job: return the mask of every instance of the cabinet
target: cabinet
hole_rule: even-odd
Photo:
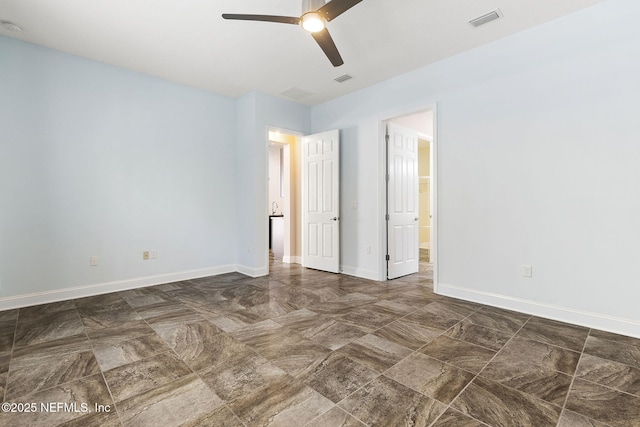
[[[281,259],[284,253],[284,215],[269,215],[269,248],[273,250],[274,257]]]

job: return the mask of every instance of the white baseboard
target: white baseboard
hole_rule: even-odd
[[[239,271],[238,265],[225,265],[216,267],[143,277],[131,279],[53,290],[20,295],[0,298],[0,311],[29,306],[36,305],[109,293],[168,283],[204,277],[212,276]]]
[[[293,263],[300,264],[302,263],[301,258],[300,256],[283,256],[282,262],[285,263]]]
[[[456,286],[447,284],[439,283],[436,289],[437,294],[520,312],[551,319],[637,338],[640,338],[640,321],[615,317],[603,314],[595,313],[533,301]]]
[[[379,279],[379,273],[376,271],[372,271],[360,268],[349,266],[342,265],[340,268],[340,273],[361,278],[378,281]]]
[[[237,265],[239,266],[236,266],[236,271],[242,274],[252,277],[258,277],[268,275],[269,273],[268,267],[253,268],[241,265]]]

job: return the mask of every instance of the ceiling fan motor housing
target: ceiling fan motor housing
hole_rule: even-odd
[[[327,2],[324,0],[302,0],[302,15],[299,17],[270,15],[248,14],[222,14],[223,19],[270,22],[287,24],[300,25],[304,29],[310,33],[335,68],[344,63],[336,46],[329,32],[326,27],[326,23],[331,21],[364,0],[331,0]]]
[[[310,11],[315,11],[319,9],[326,4],[324,0],[302,0],[302,14],[304,14]]]

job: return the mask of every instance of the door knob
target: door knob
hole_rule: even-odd
[[[417,217],[413,219],[415,220],[413,221],[419,221],[419,218]]]
[[[339,220],[339,217],[334,217],[329,220],[334,221],[335,221]]]

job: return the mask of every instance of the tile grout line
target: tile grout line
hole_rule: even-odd
[[[531,396],[536,399],[550,404],[561,409],[558,421],[559,422],[570,393],[571,387],[573,385],[573,381],[577,372],[577,368],[584,352],[584,348],[586,347],[586,338],[576,367],[576,369],[572,376],[572,380],[567,392],[563,406],[554,404],[531,394],[500,383],[501,385],[517,392],[524,393]],[[517,334],[536,316],[530,315],[530,316],[505,344],[467,386],[477,378],[481,373],[504,349],[512,339],[516,338]],[[577,353],[577,351],[564,347],[540,341],[539,340],[525,337],[520,337],[537,343],[572,352]],[[552,368],[551,370],[566,375],[569,375],[565,373]],[[590,329],[586,336],[588,337],[592,329]],[[532,364],[539,366],[536,362]]]
[[[496,358],[511,341],[524,326],[528,323],[532,316],[531,315],[509,339],[502,347],[499,351],[496,352],[493,356],[478,372],[460,391],[451,401],[447,406],[444,412],[449,409],[458,410],[455,408],[450,407],[464,392],[480,375],[481,372]],[[484,424],[485,423],[467,414],[462,413],[465,415]]]
[[[584,355],[584,351],[586,347],[588,339],[591,333],[592,329],[590,328],[588,332],[582,347],[579,358],[577,363],[566,395],[563,404],[561,408],[560,419],[559,417],[558,424],[562,416],[566,409],[566,405],[569,399],[578,371],[580,364]]]
[[[393,381],[398,382],[395,380],[385,375],[388,371],[398,364],[405,360],[414,354],[418,353],[421,348],[423,348],[430,343],[430,342],[443,335],[448,329],[446,329],[437,336],[428,342],[424,344],[417,349],[412,351],[406,356],[398,361],[388,368],[379,373],[377,376],[340,400],[340,401],[335,404],[337,406],[339,402],[344,400],[366,387],[374,381],[382,376]],[[434,398],[426,395],[423,393],[410,387],[400,383],[398,383],[420,394],[421,395],[440,403],[445,404],[441,402]],[[450,403],[441,414],[435,419],[431,425],[437,421],[449,408]],[[363,422],[362,421],[353,414],[341,407],[338,407],[359,421]],[[417,309],[396,320],[399,320],[421,309],[422,308],[417,308]],[[458,323],[463,320],[470,316],[482,307],[480,307],[459,321]],[[455,366],[439,360],[434,358],[433,359],[451,366]],[[379,328],[374,331],[375,332],[383,328],[383,327]],[[425,307],[432,303],[431,302],[427,304],[426,303]],[[353,361],[349,356],[345,356],[348,358]],[[357,360],[353,362],[359,363]],[[456,367],[458,369],[465,370],[460,368]],[[366,425],[369,424],[362,422]],[[401,346],[405,348],[407,347]],[[434,302],[436,301],[431,301]],[[394,322],[389,322],[392,323]],[[431,356],[426,356],[429,357]]]
[[[121,426],[124,425],[117,405],[112,393],[111,388],[106,380],[103,370],[99,363],[95,353],[95,347],[91,339],[88,334],[86,325],[82,317],[79,312],[74,301],[74,306],[77,313],[84,327],[83,331],[90,345],[93,356],[100,371],[101,376],[103,380],[116,411],[116,415]]]
[[[20,307],[16,313],[15,325],[11,349],[9,356],[7,371],[7,378],[6,378],[3,392],[3,396],[2,402],[6,401],[7,392],[10,378],[11,368],[11,363],[13,359],[13,355],[15,348],[15,343],[17,335],[18,321],[19,323]]]
[[[366,387],[381,376],[384,376],[390,380],[395,381],[391,378],[386,376],[385,373],[395,366],[408,358],[414,354],[419,352],[420,349],[424,347],[429,343],[439,337],[443,335],[449,328],[444,330],[438,335],[421,346],[415,350],[413,350],[406,356],[398,361],[388,368],[379,373],[377,376],[340,400],[339,402],[335,403],[335,405],[359,421],[362,421],[353,414],[343,408],[338,406],[338,403],[346,399]],[[376,332],[382,329],[395,321],[399,321],[412,314],[422,309],[432,303],[437,301],[438,300],[431,301],[422,307],[417,308],[379,328],[374,330],[368,334],[372,335]],[[474,310],[468,315],[459,320],[456,324],[466,319],[478,311],[483,307],[481,306]],[[435,401],[439,402],[438,400],[424,394],[412,388],[402,384],[404,386],[426,397]],[[434,424],[440,417],[449,407],[448,405],[443,412],[434,420]],[[360,363],[361,362],[355,361],[348,356],[345,356],[356,363]],[[395,343],[393,344],[399,345],[405,348],[407,348],[399,344]],[[368,424],[363,422],[366,425]],[[445,363],[445,362],[439,361]]]
[[[169,350],[165,352],[157,354],[162,354],[172,352],[179,360],[183,362],[196,377],[216,396],[222,401],[222,405],[219,406],[212,409],[212,411],[224,406],[246,427],[246,424],[242,422],[235,412],[228,406],[226,401],[219,396],[202,378],[199,373],[194,370],[192,366],[183,360],[173,347],[168,344],[159,334],[157,330],[150,324],[148,323],[147,318],[142,318],[135,307],[131,307],[141,318],[144,323],[163,341]],[[184,304],[184,302],[175,300],[168,295],[163,291],[160,290],[161,293],[172,301],[178,304],[183,305],[188,308],[194,311],[192,307]],[[203,320],[195,320],[191,322],[180,323],[180,325],[185,325],[202,321]],[[165,384],[166,385],[184,378],[184,376],[175,379]],[[154,388],[138,393],[141,394],[147,392],[156,388],[155,386]],[[139,360],[144,360],[158,355],[156,354],[145,358]],[[203,317],[204,321],[211,323],[208,319]],[[221,333],[227,333],[220,328]],[[204,343],[204,340],[199,340],[199,342]],[[130,305],[128,301],[126,303]],[[217,326],[212,323],[212,325]],[[190,374],[184,375],[186,376]],[[105,381],[106,384],[106,378]]]
[[[15,397],[17,398],[21,398],[37,392],[41,392],[50,390],[56,387],[62,386],[98,374],[91,374],[80,377],[64,382],[59,383],[43,389],[34,390],[20,396]],[[60,339],[64,339],[82,335],[83,333],[87,337],[87,341],[89,341],[88,337],[85,330],[84,323],[83,324],[83,332],[79,334],[67,337],[58,338],[53,340],[45,341],[31,345],[43,344]],[[84,352],[85,351],[73,351],[68,353],[64,354],[65,356]],[[25,366],[37,365],[40,363],[33,363]],[[30,345],[26,345],[19,348],[26,348],[30,347]],[[15,346],[12,349],[12,356],[10,362],[13,358],[13,352]],[[5,385],[5,395],[6,397],[7,388]],[[68,310],[76,310],[75,306],[74,308]],[[6,383],[8,386],[8,377]],[[93,348],[91,348],[92,354],[93,352]],[[99,366],[98,364],[98,369],[101,370]],[[81,322],[83,320],[80,318]]]
[[[147,322],[147,317],[142,319],[167,346],[176,356],[180,360],[184,363],[201,382],[215,395],[222,401],[222,405],[221,405],[211,410],[215,410],[220,407],[224,406],[246,427],[246,425],[228,405],[227,401],[223,399],[205,382],[197,371],[188,363],[183,360],[173,347],[172,347],[161,337],[156,329],[152,325]],[[212,323],[209,319],[203,316],[204,320],[221,330],[219,334],[228,334],[216,325]],[[200,322],[200,320],[197,321],[181,323],[181,325],[185,325],[193,323]],[[183,301],[177,301],[175,302],[184,305]],[[187,305],[185,305],[189,309],[193,310],[193,308]],[[172,298],[164,292],[160,291],[168,297]],[[133,308],[139,316],[140,315],[135,308]],[[204,344],[204,340],[198,341]],[[177,381],[179,378],[173,381]]]
[[[106,386],[110,394],[113,403],[116,409],[117,414],[121,425],[125,425],[124,424],[120,415],[120,411],[118,410],[118,406],[116,401],[113,396],[113,394],[105,376],[105,372],[102,368],[98,362],[98,368],[99,368]],[[120,295],[119,291],[117,296],[120,296],[131,309],[139,316],[140,316],[142,321],[157,335],[157,331],[147,322],[147,319],[141,317],[135,307],[132,307],[130,303]],[[88,339],[97,362],[97,358],[95,355],[95,347],[93,342],[88,335],[86,325],[85,326],[85,333]],[[158,354],[162,354],[167,353],[172,350],[168,345],[166,346],[170,349],[167,351],[161,352],[138,360],[137,362],[141,360],[145,360],[158,355]],[[137,336],[125,341],[125,342],[134,340],[143,337],[150,336],[153,334],[147,334],[145,335]],[[138,393],[138,395],[148,391],[148,390]],[[80,317],[82,321],[82,316],[80,316]],[[124,364],[119,366],[125,366]],[[118,368],[116,367],[111,369]],[[83,323],[84,325],[84,320]],[[101,328],[104,329],[106,328]],[[136,362],[131,362],[134,363]]]
[[[74,302],[74,307],[73,309],[82,323],[83,328],[82,333],[86,338],[89,345],[97,366],[99,370],[113,404],[115,407],[115,402],[111,393],[111,388],[110,390],[109,385],[104,377],[104,373],[101,368],[95,355],[94,348],[93,344],[87,333],[87,327],[84,322]],[[92,376],[97,374],[91,374],[68,381],[53,385],[44,389],[37,390],[38,393],[45,391],[81,380]],[[119,413],[117,413],[117,406],[116,408],[116,416],[118,416],[118,420],[122,426],[122,423]],[[72,419],[78,419],[93,412],[91,412]],[[75,351],[67,354],[83,353],[80,351]],[[26,396],[35,392],[32,391],[23,396]],[[6,395],[6,389],[5,392]]]
[[[334,403],[334,407],[336,407],[343,411],[364,425],[369,427],[369,424],[360,419],[355,415],[345,409],[345,408],[338,406],[338,404],[356,393],[369,385],[374,381],[385,374],[383,373],[387,371],[392,367],[404,360],[412,354],[418,350],[412,350],[412,352],[405,357],[401,359],[393,365],[385,370],[381,372],[375,377],[352,392],[347,395],[337,402]],[[399,320],[421,309],[422,308],[417,308],[412,311],[375,330],[369,333],[365,333],[365,335],[372,335],[379,330],[398,320]],[[348,356],[344,356],[347,358],[357,364],[362,365],[361,363],[355,360]],[[330,354],[338,350],[345,346],[343,346],[335,350],[331,350]],[[311,309],[305,307],[306,309],[315,313],[317,313]],[[316,420],[319,416],[313,419]],[[405,348],[407,347],[401,346]]]
[[[480,312],[485,308],[494,308],[505,311],[511,311],[513,310],[503,309],[499,307],[487,306],[483,306],[463,320],[468,320],[474,325],[480,327],[490,330],[504,333],[511,334],[512,332],[497,328],[497,327],[488,326],[474,322],[468,319],[472,316]],[[518,332],[523,325],[528,322],[529,319],[534,316],[527,314],[528,318],[520,325],[514,334]],[[524,314],[522,313],[514,312],[517,314]],[[488,313],[489,315],[492,313]]]
[[[229,406],[227,401],[218,395],[215,390],[214,390],[204,381],[199,372],[195,371],[193,367],[182,359],[172,347],[171,349],[182,362],[186,364],[195,376],[216,396],[221,400],[222,404],[212,409],[215,410],[223,406],[227,408],[242,424],[242,425],[246,427],[246,425],[238,416]],[[220,334],[221,333],[227,333],[221,330]],[[204,344],[204,341],[198,341],[200,342]]]
[[[593,354],[585,353],[589,356],[594,357],[605,360],[605,361],[612,362],[640,371],[640,364],[636,366],[625,362],[623,362],[606,357]],[[600,338],[593,336],[589,334],[586,338],[593,337],[594,339],[598,339],[606,341],[612,345],[619,344],[626,345],[637,348],[640,352],[640,345],[629,344],[611,340],[604,338]],[[623,389],[619,391],[624,392]],[[640,395],[637,396],[640,397]],[[586,349],[586,344],[585,347]]]
[[[312,422],[328,412],[335,408],[348,414],[358,421],[362,422],[359,418],[337,405],[338,404],[364,388],[370,386],[372,382],[384,375],[387,379],[388,372],[396,366],[408,358],[420,352],[420,349],[422,349],[435,339],[439,337],[443,336],[462,322],[471,320],[468,319],[475,314],[482,311],[484,307],[489,307],[481,305],[478,308],[449,328],[441,332],[436,336],[416,349],[411,351],[408,355],[396,362],[388,368],[377,374],[377,376],[362,386],[339,401],[335,403],[326,411],[309,421],[308,423]],[[477,381],[478,377],[484,378],[481,374],[487,367],[491,363],[502,354],[504,354],[505,349],[517,336],[526,326],[532,324],[532,320],[537,318],[534,316],[529,316],[523,323],[516,332],[513,333],[505,343],[482,368],[461,390],[451,401],[446,407],[430,425],[433,425],[438,422],[446,411],[450,409],[465,416],[469,416],[451,406],[460,396],[463,393],[467,390],[471,383]],[[578,368],[581,363],[585,361],[585,355],[586,341],[591,335],[594,329],[588,329],[587,338],[583,344],[580,354],[576,363],[569,387],[559,414],[558,423],[559,423],[565,411],[569,411],[566,407],[568,401],[571,393],[571,390],[578,375]],[[397,318],[396,318],[382,326],[368,333],[372,335],[387,327],[396,321],[401,321],[406,322],[406,317],[420,310],[422,308],[414,308],[413,310]],[[577,350],[568,349],[564,346],[565,342],[560,340],[563,344],[562,346],[550,343],[544,342],[534,338],[529,338],[520,336],[519,338],[529,340],[532,342],[539,343],[549,347],[551,349],[555,348],[577,353]],[[16,322],[14,332],[13,342],[11,349],[9,362],[13,362],[13,356],[16,349],[15,345],[17,338],[16,336],[20,319],[20,308],[16,316]],[[616,388],[601,384],[597,382],[583,379],[583,381],[609,389],[629,396],[638,397],[635,395]],[[523,393],[525,395],[547,403],[550,403],[531,394],[505,385],[496,380],[496,383],[515,392]],[[88,335],[86,324],[83,330],[85,336],[89,341],[94,358],[96,347],[92,340]],[[104,372],[98,363],[98,367],[102,375],[103,380],[108,390],[113,402],[113,396],[104,376]],[[456,368],[466,372],[466,370],[458,367],[447,362],[436,359],[427,355],[426,356],[439,362]],[[232,410],[228,407],[227,403],[223,399],[223,404],[236,418],[242,424],[246,427],[246,423],[242,422]],[[451,337],[451,339],[475,345],[481,348],[489,348],[482,345],[480,345],[461,339]],[[542,333],[539,336],[540,339],[547,339],[554,340],[554,334],[548,335]],[[191,372],[198,378],[203,381],[199,373],[194,371],[194,370],[188,363],[187,365]],[[362,293],[374,297],[377,302],[386,301],[386,299],[382,299],[377,295],[372,295],[361,292]],[[193,302],[188,304],[184,303],[185,307],[195,311]],[[146,325],[152,329],[157,335],[157,331],[147,322],[147,319],[142,319]],[[170,348],[182,362],[186,363],[176,352],[175,348],[171,347]],[[120,415],[117,411],[117,405],[116,408],[117,415],[121,425],[123,425]],[[405,386],[424,396],[426,395],[408,386]],[[303,280],[301,280],[302,289],[307,289]],[[343,321],[338,317],[332,317],[333,320]],[[426,306],[439,300],[436,300],[423,305]],[[208,317],[203,315],[206,321],[211,321]],[[542,366],[538,363],[532,362],[533,365],[538,366]],[[625,363],[616,362],[626,366],[631,366]],[[195,322],[195,319],[193,322],[181,323],[181,325],[187,324]],[[486,328],[492,330],[501,331],[500,329]],[[602,358],[607,361],[611,360],[607,357]],[[7,375],[7,384],[9,381],[9,372]],[[4,397],[6,397],[7,392],[5,387]],[[75,307],[76,312],[79,314],[78,307]],[[279,324],[281,327],[286,328],[286,325]],[[234,283],[229,283],[229,286],[234,286]],[[84,325],[84,321],[80,315],[83,326]],[[200,337],[202,342],[207,341]],[[133,310],[137,312],[137,309],[132,307]],[[259,353],[252,349],[254,353],[259,354]],[[560,372],[553,368],[552,369],[553,371]],[[479,421],[478,421],[483,425],[488,425]],[[559,407],[559,405],[551,404],[554,406]],[[435,401],[439,401],[437,399],[431,398]],[[330,349],[332,354],[335,351]],[[208,290],[203,288],[203,292]],[[146,358],[157,356],[153,355]],[[267,317],[271,320],[274,320],[270,317]],[[165,344],[168,342],[162,340]],[[492,348],[488,350],[495,351]],[[283,274],[287,274],[284,270]],[[222,333],[226,333],[223,329]],[[362,331],[366,334],[368,332]],[[304,308],[310,309],[305,306]],[[251,282],[249,285],[253,285]],[[485,326],[479,325],[479,326],[483,327]],[[403,347],[403,345],[397,344]],[[566,375],[563,371],[562,373]],[[366,425],[368,424],[363,422]]]
[[[354,415],[347,411],[343,408],[339,407],[337,403],[332,402],[333,406],[326,411],[325,411],[306,423],[305,423],[303,427],[307,426],[332,410],[335,409],[341,410],[358,421],[362,423],[364,426],[368,426],[368,424],[364,422]]]
[[[595,329],[591,328],[584,343],[576,369],[573,376],[569,389],[562,408],[562,413],[566,410],[576,413],[589,419],[592,419],[589,416],[573,411],[566,409],[566,405],[568,401],[569,395],[574,383],[575,379],[579,379],[582,381],[601,387],[605,388],[614,392],[629,396],[633,398],[640,399],[640,394],[636,394],[629,392],[607,385],[583,378],[578,378],[578,368],[585,355],[597,357],[608,362],[614,362],[630,368],[634,367],[627,364],[606,358],[585,353],[588,339],[591,335],[591,332]]]

